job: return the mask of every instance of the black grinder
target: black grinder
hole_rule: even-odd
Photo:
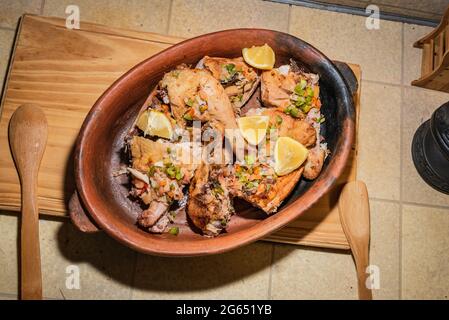
[[[446,102],[433,113],[430,119],[423,123],[416,131],[412,143],[412,156],[415,167],[422,178],[425,182],[435,189],[445,194],[449,194],[449,102]]]

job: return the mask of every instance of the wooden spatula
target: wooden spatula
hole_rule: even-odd
[[[12,152],[21,182],[22,211],[21,236],[21,299],[42,299],[42,283],[40,253],[39,238],[39,223],[37,199],[37,186],[38,172],[47,141],[47,121],[43,112],[38,106],[31,104],[26,104],[19,107],[12,116],[9,126],[9,139]]]
[[[338,202],[339,212],[343,230],[347,238],[355,261],[358,280],[358,289],[359,299],[364,300],[372,300],[372,291],[366,285],[367,276],[366,269],[369,265],[370,222],[370,212],[368,194],[366,186],[362,181],[353,181],[346,184],[342,191]]]

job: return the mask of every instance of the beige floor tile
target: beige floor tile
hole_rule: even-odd
[[[135,263],[136,253],[113,240],[103,233],[91,235],[84,234],[75,229],[71,224],[49,221],[41,221],[41,249],[44,290],[44,297],[62,299],[128,299],[130,295],[130,286]],[[80,289],[69,289],[66,285],[67,277],[74,273],[68,273],[74,265],[78,269],[80,277]]]
[[[379,30],[367,30],[364,17],[296,6],[292,6],[289,32],[315,46],[330,58],[360,64],[362,68],[362,78],[396,84],[400,84],[401,80],[402,29],[401,23],[381,20]]]
[[[134,284],[133,299],[266,299],[268,294],[270,266],[272,254],[272,244],[262,242],[249,245],[227,253],[213,256],[188,258],[168,258],[139,255],[135,275]]]
[[[379,268],[379,288],[372,291],[374,299],[399,299],[400,293],[400,204],[396,203],[370,200],[371,229],[370,260],[370,264]]]
[[[411,24],[404,24],[404,61],[403,59],[404,80],[403,85],[411,85],[411,81],[418,79],[421,75],[421,64],[422,50],[417,48],[412,47],[415,42],[430,32],[433,28],[424,26],[420,26]]]
[[[276,245],[272,277],[271,295],[273,299],[357,299],[357,281],[354,262],[348,251],[333,251],[312,249],[283,245]],[[379,289],[373,290],[373,298],[378,299],[399,299],[399,219],[400,209],[399,204],[379,201],[371,201],[370,205],[371,209],[371,265],[379,267]]]
[[[449,295],[449,232],[449,210],[438,209],[429,207],[409,206],[404,204],[403,211],[403,224],[402,255],[403,259],[402,268],[402,288],[403,298],[408,299],[448,299]]]
[[[401,87],[374,83],[364,81],[362,84],[361,110],[359,128],[359,147],[358,178],[366,183],[371,197],[395,200],[399,200],[400,194],[400,127]],[[385,97],[385,99],[379,99],[379,97]]]
[[[1,269],[0,276],[0,292],[9,294],[16,295],[18,291],[18,261],[17,248],[18,240],[17,236],[18,232],[18,218],[14,215],[9,215],[2,212],[0,214],[0,265]]]
[[[275,255],[272,273],[271,294],[271,299],[357,299],[357,284],[355,268],[351,255],[343,251],[325,251],[317,249],[305,248],[287,245],[275,245]]]
[[[402,153],[403,159],[402,178],[402,189],[403,201],[422,204],[449,206],[449,197],[436,191],[425,183],[418,174],[414,166],[411,155],[411,143],[416,129],[424,122],[428,120],[435,109],[449,100],[449,94],[413,87],[404,88],[403,115],[403,126]]]
[[[130,286],[135,263],[135,253],[112,240],[103,234],[93,235],[86,235],[76,230],[68,223],[40,220],[40,236],[43,289],[43,296],[50,299],[127,299],[130,295]],[[0,265],[2,269],[0,276],[0,292],[14,295],[18,293],[17,242],[18,220],[17,216],[0,214]],[[70,276],[68,266],[78,266],[80,277],[80,289],[67,289],[65,280]]]
[[[14,31],[6,30],[0,30],[0,91],[1,89],[6,76],[7,68],[12,48],[14,40]]]
[[[0,27],[4,27],[11,28],[15,29],[18,21],[21,15],[25,13],[40,14],[42,0],[2,0],[0,3]]]
[[[45,0],[44,15],[51,16],[66,17],[65,9],[67,5],[78,5],[80,9],[80,21],[93,22],[110,26],[128,29],[133,29],[161,33],[167,32],[169,14],[171,1],[165,0],[150,0],[146,1],[136,0],[112,0],[114,1],[102,0],[93,1],[87,0]]]
[[[191,0],[187,1],[181,0],[174,0],[173,2],[170,20],[169,33],[173,35],[184,37],[191,37],[210,32],[226,29],[245,27],[258,27],[277,30],[287,32],[288,28],[289,6],[287,5],[267,1],[253,0],[237,0],[211,1]]]

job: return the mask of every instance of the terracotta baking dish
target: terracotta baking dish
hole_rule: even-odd
[[[344,168],[352,145],[354,133],[354,108],[351,94],[342,76],[334,64],[324,55],[306,42],[285,33],[261,29],[235,29],[208,34],[182,42],[144,61],[133,68],[114,83],[97,101],[84,121],[77,142],[75,156],[75,170],[76,184],[81,203],[98,227],[122,243],[143,253],[170,256],[190,256],[221,253],[252,242],[280,228],[299,216],[322,196],[329,191]],[[319,177],[311,182],[301,181],[276,214],[268,216],[244,203],[236,202],[236,211],[226,232],[215,238],[204,237],[194,231],[187,225],[181,225],[178,237],[168,234],[157,235],[148,233],[136,226],[136,218],[141,209],[127,197],[128,193],[126,177],[119,178],[113,177],[113,172],[119,168],[123,160],[121,157],[124,137],[135,119],[145,99],[165,73],[181,63],[194,64],[204,56],[236,57],[241,55],[242,48],[266,43],[276,52],[276,65],[286,64],[291,57],[307,70],[320,75],[320,94],[323,104],[322,110],[326,118],[324,134],[331,152]]]

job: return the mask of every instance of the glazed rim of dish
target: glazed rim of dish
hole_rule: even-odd
[[[181,42],[147,59],[136,65],[111,85],[96,102],[88,114],[82,126],[76,143],[75,162],[75,172],[76,186],[82,202],[91,216],[101,229],[120,242],[142,253],[170,256],[190,256],[221,253],[239,247],[257,240],[279,229],[303,213],[321,198],[334,184],[344,169],[351,149],[354,137],[354,108],[351,94],[344,79],[333,63],[326,56],[309,44],[297,38],[285,33],[263,29],[233,29],[206,34]],[[290,51],[293,45],[300,52],[307,51],[306,55],[320,62],[322,69],[326,69],[332,79],[334,92],[337,97],[336,104],[341,110],[337,111],[337,117],[342,119],[339,133],[346,139],[339,139],[334,147],[333,154],[318,177],[305,192],[291,203],[283,207],[279,212],[275,213],[247,228],[217,237],[187,240],[173,239],[164,239],[156,237],[148,237],[147,233],[137,232],[137,226],[129,232],[123,232],[124,223],[117,219],[108,219],[108,209],[99,195],[99,191],[95,186],[95,182],[85,170],[86,166],[85,155],[93,152],[88,147],[88,142],[92,137],[92,130],[97,126],[96,118],[110,102],[110,96],[117,92],[122,92],[126,83],[144,69],[154,63],[161,61],[167,53],[176,49],[180,52],[184,52],[183,48],[196,45],[201,48],[204,43],[215,41],[215,36],[228,37],[235,37],[237,33],[258,33],[264,40],[264,34],[274,42],[273,50],[280,46],[287,46]],[[167,246],[168,241],[172,242],[173,246]]]

